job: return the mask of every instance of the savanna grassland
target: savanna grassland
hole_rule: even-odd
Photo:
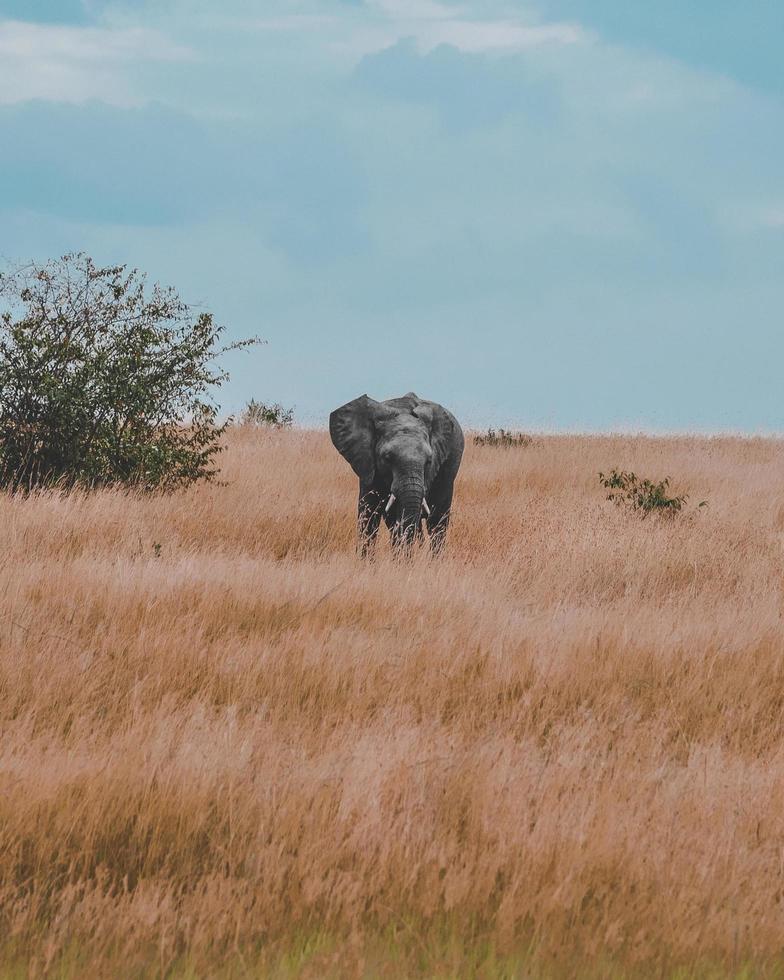
[[[175,496],[142,497],[115,492],[0,498],[0,976],[122,977],[673,976],[784,976],[784,444],[775,440],[722,438],[546,437],[516,450],[468,445],[456,492],[455,519],[445,556],[397,561],[384,540],[372,565],[354,556],[355,478],[323,433],[234,429],[222,459],[224,485],[204,485]],[[679,516],[643,518],[607,502],[597,475],[616,465],[672,484],[691,498]]]

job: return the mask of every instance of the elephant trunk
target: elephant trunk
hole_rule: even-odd
[[[421,479],[409,479],[398,483],[394,489],[398,508],[399,519],[398,524],[399,542],[405,545],[410,544],[421,527],[422,510],[425,491],[424,484]]]

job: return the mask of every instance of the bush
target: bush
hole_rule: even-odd
[[[508,431],[502,428],[497,429],[489,428],[486,434],[479,434],[474,436],[473,441],[475,445],[480,446],[508,448],[524,448],[532,446],[535,441],[533,437],[527,434],[519,432]]]
[[[679,513],[688,499],[687,495],[669,496],[669,477],[656,483],[647,479],[639,479],[634,472],[625,472],[614,469],[607,475],[600,473],[599,479],[603,487],[611,491],[606,498],[619,505],[625,505],[634,510],[641,511],[644,517],[653,512],[671,515]],[[706,501],[702,501],[698,506],[705,506]]]
[[[246,406],[240,418],[240,424],[254,426],[269,426],[279,428],[292,427],[294,419],[294,408],[284,409],[282,405],[277,403],[271,405],[251,399]]]
[[[216,326],[210,313],[194,313],[172,289],[155,285],[148,291],[144,276],[123,266],[97,267],[89,256],[78,252],[41,265],[33,264],[0,276],[0,486],[13,489],[55,485],[119,485],[168,490],[213,477],[225,423],[220,425],[209,393],[228,377],[213,364],[223,352],[251,344],[254,340],[218,347],[224,327]]]

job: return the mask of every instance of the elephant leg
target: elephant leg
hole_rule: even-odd
[[[360,495],[358,510],[358,526],[361,556],[372,558],[382,517],[382,503],[378,495],[374,490]]]
[[[443,548],[449,523],[453,492],[453,486],[451,481],[448,486],[441,488],[435,488],[431,495],[432,499],[429,499],[430,513],[427,519],[427,526],[430,537],[431,553],[438,554]]]

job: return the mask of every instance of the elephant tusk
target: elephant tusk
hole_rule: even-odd
[[[426,500],[426,499],[423,498],[422,506],[425,513],[428,518],[430,515],[430,508]]]
[[[385,513],[388,513],[394,504],[396,499],[394,494],[391,494],[385,509]]]

